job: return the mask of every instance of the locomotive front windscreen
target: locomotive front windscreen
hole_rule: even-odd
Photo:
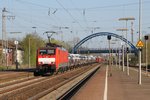
[[[39,54],[43,55],[46,54],[51,55],[55,54],[55,50],[53,49],[41,49],[39,52]]]
[[[55,50],[54,49],[52,50],[47,50],[47,53],[50,54],[55,54]]]

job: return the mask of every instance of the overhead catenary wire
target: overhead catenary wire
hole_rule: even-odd
[[[21,0],[17,0],[15,1],[20,1],[20,2],[32,5],[41,7],[48,8],[49,8],[48,15],[50,15],[50,10],[52,7],[51,8],[47,6],[41,5],[27,1]],[[52,14],[55,14],[57,10],[57,8],[53,8],[53,10],[54,10]],[[58,20],[59,20],[61,19],[56,19]],[[56,18],[56,16],[54,17]],[[69,12],[68,11],[68,13],[69,13]],[[71,14],[70,13],[70,15],[71,15]],[[73,16],[72,15],[72,17],[73,17]],[[58,18],[58,17],[57,16],[57,18]],[[74,19],[75,21],[75,18]],[[61,24],[62,24],[62,23],[61,22]],[[80,26],[81,26],[81,25],[80,24]]]
[[[42,23],[39,24],[39,22],[37,23],[34,23],[34,25],[33,24],[33,22],[25,18],[25,16],[23,16],[17,15],[16,18],[17,20],[14,20],[19,23],[17,25],[24,27],[23,28],[27,27],[26,24],[22,24],[25,23],[27,23],[31,25],[32,26],[33,26],[36,25],[37,27],[45,29],[49,29],[46,27],[40,26],[38,26],[42,24],[48,26],[50,24]],[[34,21],[35,22],[39,21],[37,20],[39,19],[35,20],[37,19],[33,19]],[[21,20],[21,22],[18,20],[19,19]]]
[[[30,19],[30,17],[29,18],[27,18],[27,16],[24,16],[24,15],[28,15],[26,13],[20,12],[20,15],[17,15],[16,17],[22,20],[23,22],[30,24],[33,26],[36,24],[36,26],[40,27],[40,28],[43,28],[49,30],[49,28],[41,26],[41,25],[44,25],[49,27],[51,25],[52,26],[55,26],[51,24],[43,23],[42,21],[41,23],[39,22],[39,18],[35,17],[32,19],[32,21],[28,19]],[[15,15],[13,12],[9,12],[11,14]],[[53,20],[53,21],[56,21],[56,20]],[[33,22],[34,22],[34,25],[33,25]],[[38,22],[37,24],[35,22]],[[23,25],[24,26],[27,24]],[[23,15],[22,17],[21,15]],[[15,20],[16,22],[17,20]],[[56,17],[53,17],[56,18]],[[21,13],[22,13],[22,14]],[[58,20],[58,19],[57,20]],[[58,21],[59,22],[59,21]],[[22,22],[21,23],[22,23]],[[56,23],[56,22],[55,23]],[[40,26],[39,26],[40,25]]]
[[[32,1],[22,0],[16,0],[16,1],[28,4],[35,6],[41,7],[44,8],[52,8],[53,10],[53,7],[51,7],[39,4],[31,2]],[[54,7],[54,9],[55,9],[55,8]]]
[[[104,6],[90,7],[85,9],[89,10],[93,10],[105,8],[115,8],[113,7],[117,8],[115,7],[129,6],[137,5],[138,7],[138,2],[135,2],[131,3],[120,4],[112,5],[108,5]],[[21,0],[15,0],[19,2],[20,1],[20,2],[32,5],[44,8],[49,8],[54,9],[63,10],[63,8],[50,7],[48,6],[43,5],[36,3],[30,2],[32,1]],[[79,10],[81,11],[86,8],[65,8],[68,10]],[[150,3],[150,1],[148,0],[146,0],[142,2],[144,3],[142,4],[146,3]],[[57,0],[57,1],[58,1],[59,0]]]
[[[21,0],[15,0],[18,1],[20,3],[24,3],[36,6],[48,9],[48,15],[52,18],[52,15],[56,17],[53,17],[53,19],[57,19],[55,20],[53,20],[51,21],[55,21],[55,23],[63,24],[62,23],[60,19],[61,18],[59,18],[54,14],[58,12],[57,10],[59,9],[55,8],[43,5],[35,3],[29,1]],[[56,22],[56,21],[57,21],[58,22]],[[61,26],[61,25],[60,24],[60,26]]]
[[[85,8],[66,8],[67,11],[72,10],[83,11],[83,9],[87,9],[88,10],[84,13],[86,14],[87,11],[91,10],[97,10],[97,9],[111,7],[109,8],[114,7],[118,6],[116,7],[125,6],[138,5],[138,3],[136,2],[131,3],[121,4],[116,5],[112,5],[108,6],[110,5],[106,6],[95,7]],[[64,8],[59,8],[51,7],[43,5],[29,1],[25,0],[16,0],[14,1],[19,1],[23,3],[30,4],[36,6],[38,6],[44,8],[42,7],[46,8],[50,9],[49,8],[53,9],[53,11],[57,9],[60,10],[64,10]],[[143,3],[150,3],[150,1],[146,0],[148,1],[143,1]],[[53,17],[54,20],[55,18],[57,22],[57,18],[56,17]],[[53,19],[52,21],[54,21]],[[56,13],[57,13],[57,12],[56,11]],[[74,17],[74,16],[73,15],[73,17]],[[79,23],[79,20],[78,21]],[[58,20],[58,22],[59,22],[59,21]],[[88,22],[88,21],[87,20],[87,22]],[[81,22],[80,21],[80,23],[81,23]],[[44,22],[44,24],[45,24],[45,23]],[[61,22],[61,24],[62,24],[62,23]],[[143,24],[144,24],[144,23],[143,22]],[[148,24],[148,23],[147,22],[147,24]],[[61,25],[60,24],[60,26],[61,26]],[[95,9],[94,9],[94,8],[95,8]]]
[[[83,28],[81,24],[80,24],[78,20],[76,20],[73,16],[62,4],[57,0],[56,0],[59,5],[67,12],[74,21],[78,23],[81,28]]]
[[[42,23],[42,22],[39,24],[39,19],[36,17],[36,18],[32,19],[32,21],[27,18],[26,18],[26,16],[21,16],[21,15],[26,15],[26,14],[17,15],[17,20],[14,21],[17,22],[18,24],[15,24],[18,25],[20,29],[22,27],[24,29],[24,28],[28,28],[28,29],[25,30],[28,30],[29,28],[28,26],[26,26],[27,24],[24,24],[24,23],[28,23],[28,25],[30,24],[31,26],[37,26],[38,28],[41,28],[44,32],[45,30],[49,30],[50,27],[50,25],[46,23]],[[14,14],[12,12],[9,12],[10,14]],[[47,27],[43,27],[43,25],[47,26]],[[62,23],[59,20],[58,22]],[[54,25],[51,25],[52,28]],[[18,20],[18,17],[20,20]],[[38,22],[38,23],[35,23],[35,22]],[[56,17],[54,17],[55,19]],[[16,26],[14,28],[17,27]],[[11,29],[10,31],[12,31]],[[20,20],[21,20],[21,21]],[[34,22],[34,23],[33,23]],[[14,24],[14,23],[13,24]]]
[[[134,2],[132,3],[118,4],[114,5],[102,6],[97,7],[83,8],[66,8],[67,12],[69,10],[79,10],[83,11],[83,9],[89,10],[88,11],[89,13],[90,10],[94,10],[102,8],[109,8],[110,7],[111,8],[116,7],[127,6],[138,5],[138,2]],[[58,8],[50,7],[43,5],[31,2],[31,1],[20,0],[15,0],[19,2],[19,1],[24,3],[36,6],[41,7],[48,8],[49,9],[50,8],[54,10],[59,9],[57,10],[61,10],[64,8]],[[150,1],[148,0],[147,1],[143,1],[143,3],[150,3]]]
[[[86,9],[84,9],[81,11],[77,10],[80,15],[82,15],[83,19],[84,22],[86,27],[89,27],[89,24],[86,17]],[[76,8],[79,6],[75,5],[75,3],[71,0],[70,1],[73,6],[77,6],[74,8],[78,9]],[[82,12],[82,13],[81,14],[81,12]],[[80,22],[81,22],[81,21],[80,20]]]

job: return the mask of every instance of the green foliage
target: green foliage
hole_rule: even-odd
[[[61,45],[66,49],[69,51],[70,51],[71,47],[67,42],[62,42]]]
[[[6,70],[8,68],[5,66],[0,66],[0,70]]]
[[[71,45],[70,47],[69,43],[66,42],[53,39],[52,38],[51,42],[56,44],[61,45],[66,49],[69,51],[71,50]]]
[[[29,40],[30,42],[30,62],[31,66],[35,66],[36,64],[36,50],[40,47],[44,47],[45,45],[45,43],[43,39],[41,38],[36,34],[27,34],[29,35],[25,35],[27,36],[22,40],[20,44],[22,47],[24,51],[23,61],[24,59],[23,63],[26,64],[30,63],[29,62]],[[70,46],[66,43],[64,42],[59,41],[54,39],[51,39],[51,42],[56,44],[61,45],[68,50]]]
[[[24,51],[24,57],[23,55],[24,61],[23,60],[24,64],[28,64],[29,62],[29,51],[30,53],[30,62],[31,66],[35,66],[36,64],[36,52],[37,48],[42,47],[43,47],[45,43],[44,42],[42,39],[43,38],[41,38],[36,34],[27,34],[29,35],[25,35],[27,36],[22,40],[21,45]],[[29,49],[29,45],[30,47],[30,52]]]
[[[0,64],[2,60],[2,51],[0,51]]]

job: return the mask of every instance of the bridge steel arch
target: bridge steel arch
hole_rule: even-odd
[[[72,50],[72,53],[76,53],[78,48],[80,47],[78,46],[80,46],[84,43],[90,39],[91,39],[98,36],[106,36],[111,35],[109,36],[115,37],[125,42],[126,43],[137,53],[138,49],[129,41],[127,41],[127,39],[121,36],[114,33],[106,32],[97,32],[99,33],[95,33],[88,36],[83,39],[74,46]]]

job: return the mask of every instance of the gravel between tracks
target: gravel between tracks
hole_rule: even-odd
[[[88,67],[82,67],[75,70],[69,71],[65,73],[58,75],[50,77],[44,77],[45,79],[41,81],[37,81],[39,80],[32,82],[27,82],[26,86],[24,83],[24,85],[20,85],[20,87],[17,87],[17,85],[12,88],[10,85],[9,88],[5,89],[2,89],[0,92],[0,99],[5,100],[24,100],[29,98],[45,90],[53,87],[53,89],[57,88],[54,86],[61,82],[65,81],[78,74],[79,74],[84,71],[88,70],[94,66],[90,66]]]
[[[17,80],[28,77],[33,76],[33,73],[29,72],[5,72],[5,75],[4,72],[1,76],[0,74],[0,84],[4,84],[9,82]]]

